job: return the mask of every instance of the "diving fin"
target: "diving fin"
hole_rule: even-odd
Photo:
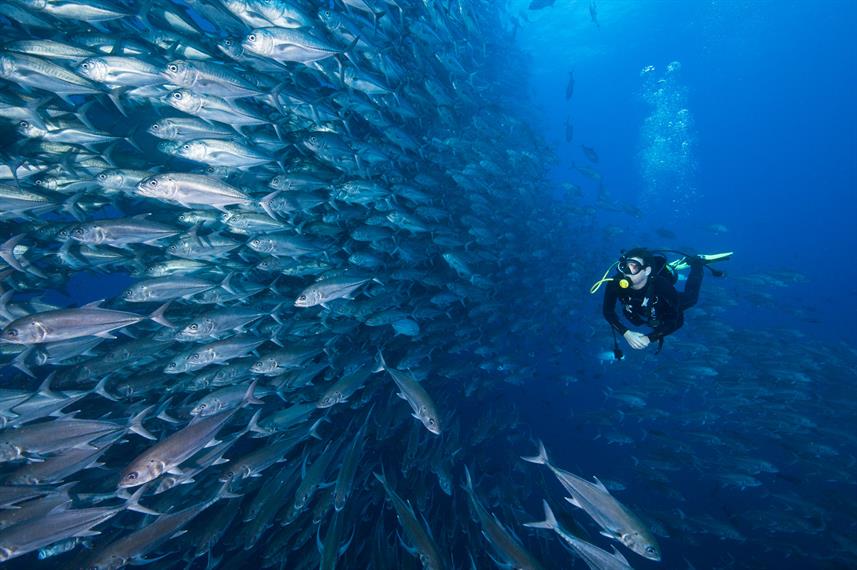
[[[730,259],[734,252],[725,252],[725,253],[702,255],[697,256],[707,264],[726,260]],[[674,271],[679,271],[690,267],[686,260],[688,258],[682,258],[669,264]]]

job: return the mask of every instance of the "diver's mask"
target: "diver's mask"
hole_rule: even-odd
[[[629,258],[621,257],[618,263],[618,268],[621,273],[628,275],[635,275],[644,269],[643,263],[633,258],[627,259]]]
[[[618,262],[617,267],[619,271],[623,274],[622,277],[618,278],[618,284],[620,288],[625,289],[632,287],[633,283],[629,276],[634,276],[644,270],[644,263],[635,258],[627,258],[623,256]]]
[[[639,257],[634,256],[630,257],[623,255],[619,260],[611,264],[604,274],[601,279],[594,283],[590,290],[591,295],[596,293],[604,283],[615,280],[621,289],[627,289],[634,284],[629,277],[636,275],[645,269],[645,262]],[[608,277],[615,268],[618,268],[619,274],[612,277]]]

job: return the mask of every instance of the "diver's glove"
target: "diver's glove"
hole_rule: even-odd
[[[649,338],[645,335],[641,333],[629,330],[622,335],[633,349],[643,349],[647,347],[650,343]]]

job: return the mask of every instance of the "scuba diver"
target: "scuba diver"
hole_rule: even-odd
[[[643,349],[657,341],[659,353],[665,337],[679,329],[683,324],[683,312],[697,303],[705,268],[709,262],[727,260],[733,252],[721,254],[697,256],[675,251],[685,257],[668,263],[664,254],[672,250],[650,250],[643,248],[635,248],[624,252],[619,260],[609,268],[602,279],[593,286],[590,293],[595,293],[602,283],[606,283],[603,305],[603,316],[611,326],[614,338],[614,355],[617,361],[623,356],[616,339],[616,332],[620,332],[632,349]],[[654,330],[646,334],[632,330],[623,325],[616,313],[615,306],[617,301],[622,303],[624,317],[634,325],[647,325]],[[690,272],[683,292],[678,292],[674,286],[678,279],[678,271],[689,266]],[[619,272],[611,279],[606,276],[615,265]],[[722,276],[723,273],[708,267],[714,276]]]

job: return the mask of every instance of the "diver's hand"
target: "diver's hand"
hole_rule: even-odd
[[[647,347],[650,343],[649,338],[645,335],[641,333],[628,330],[623,335],[623,336],[631,347],[631,348],[636,349],[643,349]]]

